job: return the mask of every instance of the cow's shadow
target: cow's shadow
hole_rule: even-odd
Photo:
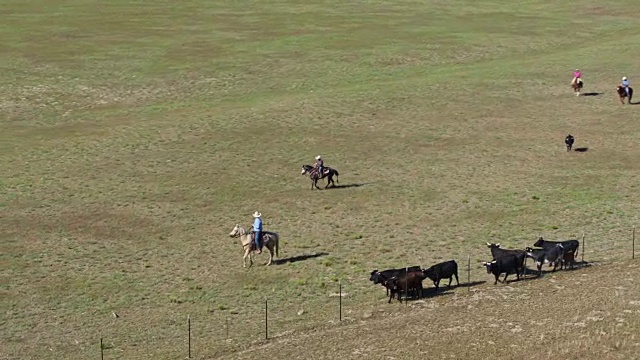
[[[539,274],[537,269],[532,269],[526,268],[524,280],[529,280],[540,279],[550,274],[561,273],[565,271],[576,271],[581,269],[587,267],[593,266],[593,264],[585,261],[575,261],[572,268],[565,268],[563,269],[557,268],[555,272],[553,271],[553,267],[549,267],[545,264],[541,270],[541,273]]]

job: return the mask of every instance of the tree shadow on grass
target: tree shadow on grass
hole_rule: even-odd
[[[272,264],[279,265],[287,263],[293,263],[303,261],[314,258],[316,258],[328,255],[328,253],[326,252],[318,252],[318,253],[302,255],[285,258],[279,259],[274,259]]]

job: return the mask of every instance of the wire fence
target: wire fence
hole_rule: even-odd
[[[201,326],[199,330],[198,341],[194,341],[194,322],[198,320],[189,315],[184,316],[184,323],[181,327],[178,321],[173,332],[176,341],[181,343],[183,356],[189,359],[194,358],[195,346],[207,344],[207,357],[216,352],[212,347],[216,343],[226,342],[234,340],[234,336],[241,337],[245,340],[253,334],[252,341],[269,341],[275,337],[302,330],[301,323],[306,323],[308,327],[314,327],[318,325],[317,319],[312,320],[299,317],[304,314],[304,309],[296,310],[295,302],[278,301],[273,305],[268,298],[264,298],[260,317],[255,314],[245,315],[244,320],[240,316],[233,319],[227,316],[223,319],[217,319],[217,325],[211,326]],[[330,325],[338,324],[346,320],[344,304],[346,294],[343,283],[339,281],[337,285],[336,293],[331,296],[324,312],[325,318],[330,318]],[[107,339],[101,336],[95,344],[99,348],[101,360],[108,359],[122,358],[122,353],[110,353],[115,345]],[[459,287],[466,287],[469,292],[473,286],[472,279],[472,256],[468,254],[465,266],[461,269],[466,272],[466,284],[461,283]],[[635,247],[636,229],[634,225],[631,234],[631,243],[629,247],[629,258],[635,259]],[[582,235],[581,244],[581,264],[589,264],[585,260],[585,249],[588,245],[586,233]],[[404,293],[405,305],[409,305],[409,293]],[[235,332],[233,328],[244,328],[242,332]],[[464,280],[464,272],[458,276]],[[181,336],[185,341],[180,340]]]

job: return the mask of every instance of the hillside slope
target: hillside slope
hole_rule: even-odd
[[[538,359],[560,356],[564,359],[638,359],[640,352],[640,268],[637,262],[630,261],[549,274],[543,278],[493,286],[491,282],[473,289],[467,295],[464,291],[415,302],[408,307],[396,304],[381,305],[376,314],[364,314],[368,319],[349,322],[344,325],[305,333],[285,334],[266,343],[256,344],[250,349],[222,356],[231,359],[264,358],[295,359],[357,359],[462,358]]]

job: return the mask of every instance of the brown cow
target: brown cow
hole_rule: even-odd
[[[390,297],[388,303],[390,303],[396,293],[400,303],[402,303],[401,295],[404,291],[404,293],[408,294],[408,291],[414,290],[418,292],[418,297],[421,297],[423,287],[422,282],[426,276],[421,271],[417,271],[398,275],[391,278],[385,283],[385,287],[387,287],[390,291]]]

